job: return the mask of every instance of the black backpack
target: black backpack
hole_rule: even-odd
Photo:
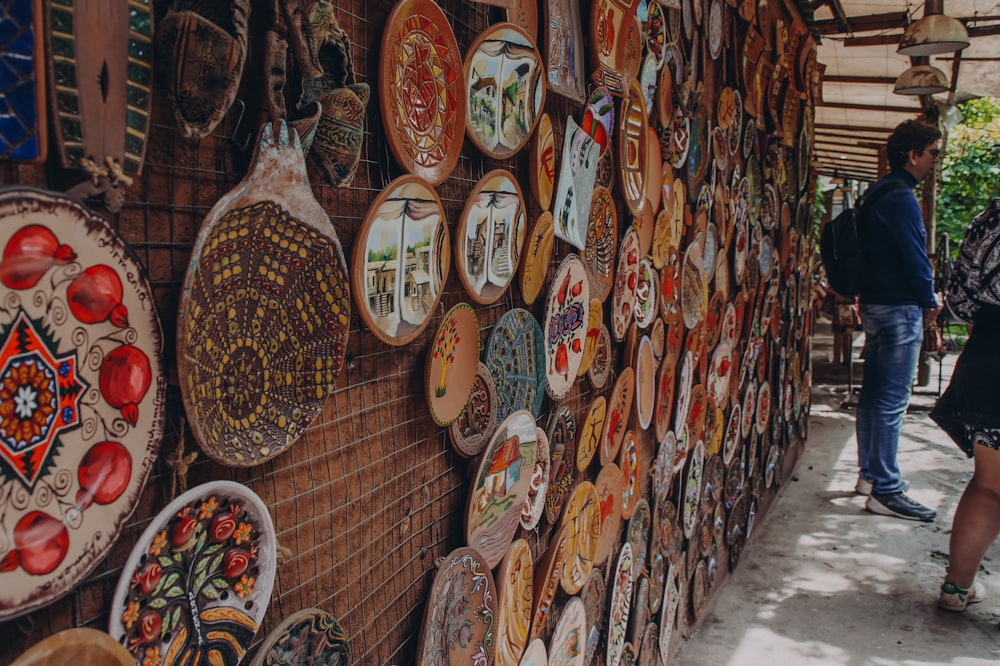
[[[870,268],[862,246],[864,229],[864,209],[886,193],[905,188],[905,184],[898,181],[890,181],[867,191],[854,207],[848,207],[826,224],[821,233],[820,242],[820,253],[830,285],[836,292],[844,296],[854,296],[860,294],[868,283]]]

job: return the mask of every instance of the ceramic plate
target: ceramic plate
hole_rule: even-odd
[[[590,301],[589,318],[586,337],[584,344],[583,355],[578,372],[578,378],[587,374],[596,354],[601,329],[603,320],[603,308],[601,300],[592,296]]]
[[[542,59],[533,39],[521,28],[511,23],[499,23],[491,26],[480,34],[470,48],[464,66],[468,105],[466,128],[470,140],[489,157],[503,159],[510,157],[525,146],[536,126],[545,101],[545,86]]]
[[[656,215],[660,210],[663,192],[663,169],[664,165],[659,136],[653,127],[647,127],[645,184],[647,204],[651,215]]]
[[[560,585],[562,571],[567,555],[565,534],[567,528],[561,527],[552,534],[548,547],[536,567],[533,594],[532,618],[530,627],[529,640],[533,641],[545,633],[546,627],[554,599]]]
[[[584,111],[583,122],[584,131],[596,141],[600,147],[602,157],[610,146],[610,138],[615,127],[614,100],[610,91],[604,87],[598,85],[591,94]]]
[[[498,596],[497,603],[498,609],[496,617],[496,659],[498,663],[517,664],[525,651],[531,617],[534,569],[530,547],[526,539],[517,539],[510,545],[497,571],[496,582]]]
[[[691,405],[691,396],[694,379],[694,369],[695,363],[693,353],[689,350],[684,353],[680,366],[679,379],[677,385],[677,400],[674,415],[674,426],[675,432],[679,433],[687,422]]]
[[[547,666],[548,662],[546,648],[544,642],[539,638],[535,638],[526,648],[518,666]]]
[[[672,328],[683,322],[683,316],[681,296],[682,276],[682,264],[684,256],[675,248],[671,246],[666,253],[666,260],[661,272],[660,295],[660,313],[666,325]]]
[[[624,74],[625,63],[621,61],[625,54],[622,45],[626,37],[627,22],[635,23],[635,7],[622,0],[599,0],[593,3],[590,24],[590,43],[594,47],[588,50],[595,68],[592,79],[595,85],[605,86],[614,93],[621,95],[626,91],[628,79]]]
[[[655,382],[656,366],[651,342],[648,336],[644,336],[640,339],[635,371],[636,383],[635,403],[638,425],[643,430],[648,429],[652,421],[656,392]]]
[[[584,666],[584,661],[587,633],[587,621],[584,603],[577,597],[573,597],[564,606],[558,622],[550,640],[548,654],[548,666]]]
[[[657,61],[655,55],[651,53],[647,53],[643,60],[639,74],[638,79],[646,111],[647,117],[653,112],[656,98],[659,71]]]
[[[646,35],[646,51],[655,58],[657,69],[662,68],[664,64],[666,40],[666,31],[665,8],[659,1],[648,3],[647,16],[645,21]]]
[[[594,188],[583,256],[588,275],[590,279],[592,295],[604,301],[611,292],[614,282],[615,254],[618,238],[618,220],[617,207],[610,191],[606,187],[598,186]]]
[[[726,342],[720,342],[713,353],[710,368],[706,389],[718,406],[724,407],[728,401],[731,378],[735,371],[732,347]]]
[[[464,409],[449,427],[449,431],[453,447],[459,455],[469,458],[478,456],[488,443],[496,424],[497,396],[495,384],[491,373],[486,365],[477,362],[476,375],[469,399]]]
[[[701,503],[702,477],[704,462],[704,445],[700,440],[695,444],[689,459],[688,472],[684,490],[682,518],[682,523],[685,537],[691,539],[698,516]]]
[[[492,574],[482,555],[472,548],[458,548],[442,559],[429,592],[417,650],[417,662],[429,666],[445,666],[457,663],[491,663],[494,657],[497,638],[494,622],[498,610],[496,588]]]
[[[676,363],[665,356],[657,370],[656,387],[656,397],[654,405],[654,433],[658,441],[663,441],[669,430],[673,413],[676,380]],[[679,332],[676,328],[672,328],[668,335]]]
[[[603,572],[595,567],[588,578],[580,595],[585,608],[587,623],[586,645],[584,663],[589,665],[596,654],[604,619],[605,589]]]
[[[708,283],[702,262],[702,248],[695,244],[691,244],[684,255],[681,277],[680,302],[685,326],[690,330],[703,321],[708,303]]]
[[[659,443],[657,454],[651,470],[652,495],[654,499],[658,498],[668,492],[673,476],[673,464],[677,443],[676,438],[673,432],[669,430]]]
[[[213,481],[188,490],[160,511],[138,539],[117,583],[111,607],[108,631],[115,640],[127,646],[138,663],[162,658],[167,664],[185,654],[194,662],[239,663],[250,645],[265,614],[271,597],[276,565],[276,538],[267,505],[244,484],[227,481]]]
[[[619,342],[624,339],[626,330],[629,324],[634,318],[635,296],[640,258],[638,233],[631,226],[623,235],[618,257],[618,264],[613,292],[611,333],[614,339]]]
[[[549,443],[551,463],[548,488],[545,499],[545,513],[547,521],[554,525],[558,520],[566,499],[574,487],[574,474],[576,455],[576,424],[573,412],[566,405],[556,409],[550,418],[547,433]]]
[[[566,504],[566,509],[561,522],[565,529],[567,556],[561,575],[561,587],[569,595],[575,595],[580,592],[592,569],[599,545],[601,533],[601,509],[599,496],[594,484],[589,481],[583,481],[575,487]]]
[[[540,413],[544,392],[542,387],[545,380],[544,338],[537,320],[526,310],[515,308],[504,313],[494,327],[487,344],[484,361],[492,374],[496,384],[498,401],[497,418],[499,422],[517,409],[529,409],[534,415]]]
[[[548,113],[542,113],[539,118],[537,131],[532,141],[532,147],[530,155],[531,163],[529,168],[530,182],[533,195],[541,208],[545,211],[549,211],[555,182],[555,173],[556,157],[552,124]]]
[[[315,663],[336,664],[346,666],[351,663],[350,652],[345,632],[330,614],[320,609],[312,608],[298,611],[285,619],[270,633],[256,653],[250,666],[272,666],[278,664],[285,666],[310,666]]]
[[[471,395],[476,379],[477,360],[479,356],[479,341],[478,322],[474,310],[468,304],[459,303],[445,315],[428,353],[425,390],[431,414],[437,424],[443,426],[449,425],[463,413]]]
[[[4,584],[0,596],[0,621],[24,614],[65,595],[104,558],[138,503],[151,467],[157,457],[163,428],[166,379],[161,355],[162,334],[150,286],[140,265],[119,234],[101,218],[63,196],[29,188],[0,190],[0,245],[3,249],[0,277],[3,308],[0,312],[0,527],[0,570]]]
[[[689,119],[679,106],[675,108],[672,122],[670,126],[672,165],[675,169],[681,169],[684,165],[687,159],[691,140]]]
[[[543,288],[547,272],[552,256],[554,243],[553,218],[551,212],[545,211],[539,216],[529,236],[525,251],[524,262],[521,269],[521,287],[522,297],[527,305],[533,304]]]
[[[385,23],[381,41],[379,89],[383,123],[388,144],[400,166],[406,171],[419,175],[434,185],[440,184],[451,175],[461,152],[467,107],[462,58],[450,21],[438,5],[431,0],[401,0],[394,7]]]
[[[577,470],[584,473],[598,450],[604,430],[604,422],[607,411],[607,402],[604,396],[597,396],[591,405],[584,421],[577,447]]]
[[[534,417],[526,410],[519,410],[508,417],[499,425],[483,455],[470,492],[466,512],[465,530],[466,542],[479,553],[490,569],[494,569],[509,546],[518,527],[523,506],[528,495],[538,447]]]
[[[594,484],[597,490],[601,505],[601,536],[597,553],[594,559],[595,566],[603,566],[619,541],[619,535],[622,519],[622,473],[620,468],[613,462],[603,466],[598,474]]]
[[[717,59],[722,54],[724,35],[724,11],[721,0],[712,0],[709,12],[708,33],[709,52],[712,59]]]
[[[462,214],[455,240],[455,256],[460,278],[471,298],[479,304],[490,304],[499,299],[512,280],[517,269],[525,238],[525,206],[520,187],[514,177],[507,170],[497,169],[486,174],[474,187]]]
[[[585,193],[593,192],[597,175],[600,152],[599,144],[582,128],[576,124],[572,117],[567,117],[561,159],[561,163],[553,211],[555,235],[581,250],[585,246],[591,199]]]
[[[611,375],[612,370],[613,356],[611,336],[606,326],[602,322],[595,349],[594,357],[588,370],[588,377],[593,387],[598,390],[603,389]]]
[[[765,430],[770,416],[771,406],[771,390],[769,382],[765,381],[759,386],[754,423],[757,434],[763,434]]]
[[[621,662],[626,636],[626,629],[628,625],[634,581],[634,571],[632,550],[630,543],[626,542],[622,546],[611,579],[612,588],[609,611],[606,659],[607,666],[617,666]]]
[[[601,464],[605,465],[616,459],[621,446],[632,410],[635,385],[635,374],[633,369],[629,366],[622,371],[617,380],[613,391],[608,403],[608,413],[605,421],[600,453]]]
[[[575,382],[582,359],[589,326],[590,285],[584,264],[577,254],[570,253],[561,262],[550,284],[543,330],[545,334],[546,380],[546,390],[553,400],[560,401],[567,395]]]
[[[537,445],[537,453],[532,472],[528,494],[521,512],[520,525],[526,530],[533,530],[537,527],[544,512],[550,480],[551,468],[551,455],[548,437],[542,429],[536,427]]]
[[[639,498],[640,479],[642,475],[640,464],[637,438],[634,430],[628,430],[624,435],[618,459],[618,464],[621,470],[623,482],[622,487],[622,518],[628,521],[632,516]]]
[[[648,328],[658,316],[658,293],[660,285],[660,276],[649,259],[645,256],[639,263],[636,282],[634,315],[637,325],[642,328]]]
[[[639,83],[632,80],[621,106],[620,120],[616,137],[617,151],[617,163],[621,179],[621,192],[630,211],[636,216],[641,215],[646,205],[646,149],[648,121],[643,93]]]
[[[13,662],[13,666],[58,666],[70,664],[99,664],[103,666],[135,666],[135,660],[129,651],[105,632],[89,628],[74,628],[61,631],[46,638],[34,645],[22,654]]]

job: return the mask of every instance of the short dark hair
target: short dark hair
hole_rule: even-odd
[[[941,131],[935,126],[915,120],[906,120],[895,128],[887,141],[887,158],[893,171],[906,165],[910,150],[922,151],[928,146],[942,137]]]

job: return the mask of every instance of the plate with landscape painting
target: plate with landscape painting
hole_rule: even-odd
[[[507,170],[497,169],[486,174],[473,188],[462,214],[455,240],[455,253],[459,276],[470,297],[479,304],[490,304],[499,299],[512,281],[518,266],[525,239],[525,205],[521,190],[515,178]]]
[[[484,361],[493,376],[497,391],[497,411],[496,416],[498,423],[518,409],[527,409],[537,416],[540,412],[544,396],[545,370],[544,340],[540,324],[529,311],[519,308],[514,308],[504,313],[494,326],[486,347]]]
[[[469,400],[476,382],[477,360],[479,356],[479,340],[478,321],[472,307],[465,303],[459,303],[446,314],[428,351],[425,390],[431,414],[438,425],[447,426],[457,419],[463,412]]]
[[[359,313],[366,327],[383,342],[396,346],[408,343],[421,333],[429,322],[441,298],[451,262],[451,246],[448,226],[439,197],[427,181],[416,175],[405,175],[393,181],[383,190],[370,207],[356,241],[353,259],[352,290]]]
[[[589,325],[590,287],[586,269],[578,255],[571,253],[563,259],[552,280],[548,297],[544,324],[546,365],[546,390],[555,401],[561,400],[567,395],[575,382],[582,359]]]
[[[537,123],[545,101],[544,64],[534,41],[523,29],[511,23],[498,23],[487,28],[471,46],[464,64],[468,106],[466,129],[470,140],[489,157],[505,159],[516,153],[526,145]]]
[[[391,11],[383,28],[379,60],[380,66],[379,88],[380,104],[387,142],[400,166],[436,185],[447,179],[457,163],[462,147],[467,104],[462,58],[451,24],[442,9],[432,0],[401,0]]]

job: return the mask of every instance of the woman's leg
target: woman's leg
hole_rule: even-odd
[[[950,549],[947,579],[963,589],[970,588],[983,557],[1000,532],[1000,452],[977,443],[974,447],[974,475],[963,494],[956,509],[950,541]]]

